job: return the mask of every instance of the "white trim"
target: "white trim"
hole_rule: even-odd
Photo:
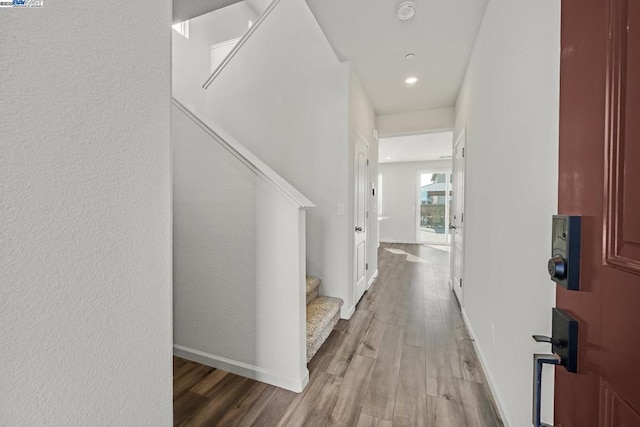
[[[356,308],[356,306],[354,305],[347,310],[344,305],[341,310],[341,319],[348,320],[352,317],[355,312]]]
[[[209,120],[204,120],[197,117],[176,99],[172,97],[172,104],[180,111],[207,133],[210,137],[226,149],[239,160],[241,161],[255,173],[274,188],[284,195],[288,196],[300,209],[306,209],[315,207],[315,205],[299,191],[230,135],[223,130],[220,126]]]
[[[505,409],[505,405],[499,393],[495,384],[495,380],[487,368],[486,360],[476,340],[476,336],[474,332],[465,310],[462,307],[461,311],[464,322],[470,336],[474,340],[472,341],[482,369],[489,386],[492,395],[498,411],[505,427],[509,427],[513,425]]]
[[[400,244],[404,244],[421,245],[424,243],[416,241],[400,240],[381,240],[380,243]],[[442,244],[437,244],[440,245]]]
[[[299,379],[283,377],[252,365],[218,356],[208,353],[180,345],[174,344],[174,355],[185,359],[228,372],[276,386],[298,393],[304,389],[309,380],[309,370],[305,369],[303,377]]]
[[[376,268],[371,278],[369,279],[367,287],[367,290],[371,287],[375,280],[377,280],[379,272]]]

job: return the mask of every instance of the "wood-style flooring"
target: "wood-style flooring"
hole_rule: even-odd
[[[303,393],[299,394],[174,357],[174,426],[401,426],[494,427],[503,425],[494,407],[485,379],[464,325],[458,305],[448,285],[449,253],[429,246],[392,244],[383,244],[379,250],[379,278],[361,300],[350,321],[341,320],[309,365],[310,381]]]

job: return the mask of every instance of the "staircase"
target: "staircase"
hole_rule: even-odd
[[[319,295],[319,288],[321,280],[317,277],[307,276],[306,281],[306,336],[307,362],[309,362],[330,334],[340,317],[340,310],[343,303],[343,299]]]

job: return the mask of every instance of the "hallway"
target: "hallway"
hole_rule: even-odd
[[[353,317],[348,321],[341,320],[328,339],[309,364],[310,381],[304,392],[298,394],[174,357],[174,426],[224,425],[259,426],[328,426],[502,426],[492,403],[487,384],[467,333],[458,306],[448,286],[448,252],[426,246],[397,244],[383,244],[379,249],[379,278],[361,300]]]

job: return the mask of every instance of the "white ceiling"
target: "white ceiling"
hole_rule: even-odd
[[[408,21],[399,21],[395,11],[401,0],[306,0],[340,60],[351,60],[377,113],[385,114],[454,106],[466,67],[488,0],[416,0],[416,15]],[[407,75],[415,75],[421,80],[410,88],[403,82]],[[407,53],[413,53],[417,56],[409,62],[404,58]]]
[[[452,132],[441,132],[419,135],[415,135],[386,138],[380,138],[379,143],[379,163],[386,163],[416,161],[441,160],[452,157]]]

